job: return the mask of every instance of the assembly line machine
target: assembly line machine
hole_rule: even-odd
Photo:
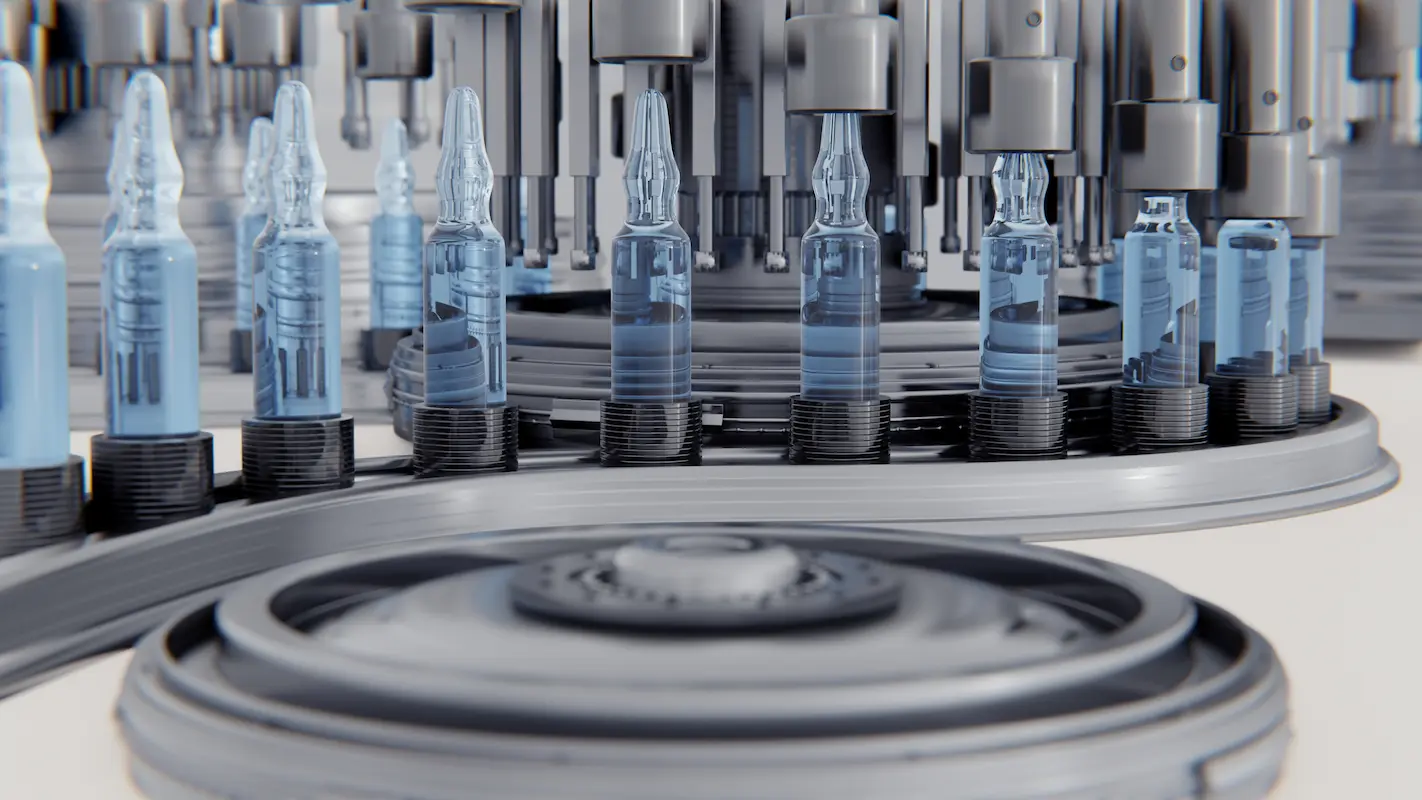
[[[35,530],[88,506],[59,536],[0,541],[0,552],[60,542],[0,561],[0,693],[44,683],[84,657],[135,647],[116,713],[133,785],[148,798],[253,797],[471,798],[1263,798],[1279,778],[1291,732],[1285,668],[1265,637],[1226,611],[1135,570],[1024,543],[1211,528],[1315,513],[1382,495],[1400,479],[1372,413],[1331,381],[1322,338],[1422,342],[1422,272],[1411,245],[1422,217],[1422,0],[349,0],[337,3],[188,0],[4,0],[0,56],[27,68],[52,181],[47,222],[67,261],[70,428],[96,431],[90,495],[79,457],[44,474],[0,469],[7,498],[52,509],[22,521]],[[113,181],[111,143],[165,89],[181,197],[176,209],[196,257],[200,427],[177,444],[114,435],[109,320]],[[328,271],[326,363],[302,350],[298,380],[318,374],[321,414],[284,413],[268,377],[292,374],[265,274],[239,314],[240,221],[263,201],[281,209],[314,197]],[[386,325],[371,287],[384,251],[370,221],[403,192],[425,223],[478,225],[504,252],[489,311],[450,338],[444,307],[422,294],[423,325]],[[653,314],[690,379],[659,395],[627,378],[627,232],[656,223],[667,301]],[[838,314],[858,321],[846,341],[873,373],[849,394],[810,395],[808,328]],[[860,233],[855,309],[810,300],[830,234]],[[425,384],[453,355],[496,361],[477,403],[439,405]],[[1143,278],[1143,233],[1172,235],[1186,258]],[[423,292],[459,271],[436,229],[425,252]],[[360,431],[393,427],[415,456],[362,451]],[[232,441],[241,427],[242,471],[214,474],[213,440]],[[246,252],[273,259],[276,224]],[[271,136],[278,154],[263,162],[247,150]]]

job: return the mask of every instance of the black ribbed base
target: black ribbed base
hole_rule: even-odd
[[[252,331],[233,329],[229,336],[229,361],[230,371],[235,374],[248,374],[252,373],[253,347]]]
[[[207,514],[215,507],[213,437],[206,431],[191,436],[147,439],[112,438],[101,434],[91,438],[92,497],[88,513],[89,526],[92,530],[116,534],[131,533]]]
[[[789,440],[789,459],[794,464],[888,463],[890,459],[891,406],[887,398],[869,401],[814,401],[795,396],[790,399]]]
[[[413,467],[417,479],[495,472],[512,472],[518,469],[518,408],[511,406],[496,408],[454,408],[432,407],[420,403],[413,411]]]
[[[1205,384],[1179,388],[1119,385],[1112,387],[1112,443],[1116,451],[1122,454],[1170,451],[1200,447],[1208,443],[1209,390]]]
[[[1272,376],[1237,376],[1212,373],[1207,378],[1210,395],[1209,427],[1211,441],[1221,444],[1272,438],[1287,435],[1296,430],[1298,423],[1298,383],[1294,375]]]
[[[250,500],[257,502],[351,487],[354,482],[354,425],[351,416],[317,420],[275,420],[247,419],[242,422],[242,482]]]
[[[363,370],[370,372],[384,371],[388,369],[393,354],[399,342],[412,333],[407,329],[368,329],[360,331],[360,361]]]
[[[84,537],[84,459],[71,455],[67,462],[47,467],[0,469],[0,558],[32,550]]]
[[[987,461],[1060,459],[1067,456],[1066,418],[1067,396],[1063,392],[1047,397],[1000,397],[975,392],[970,395],[970,432],[969,455],[972,460]]]
[[[1331,365],[1326,362],[1311,364],[1298,363],[1291,361],[1290,372],[1297,380],[1298,411],[1299,425],[1310,426],[1324,424],[1332,420]]]
[[[702,412],[700,400],[672,403],[622,403],[604,400],[600,407],[600,461],[603,466],[691,466],[701,464]]]

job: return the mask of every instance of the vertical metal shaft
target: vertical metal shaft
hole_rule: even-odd
[[[782,0],[769,0],[765,3],[762,100],[763,105],[761,147],[762,174],[768,179],[768,242],[764,268],[766,272],[779,273],[790,271],[785,251],[786,242],[785,219],[785,177],[787,173],[786,122],[786,36],[787,4]]]
[[[521,174],[527,179],[528,203],[528,233],[523,252],[525,268],[546,268],[549,264],[550,256],[557,252],[553,182],[557,172],[557,110],[555,106],[556,74],[556,10],[554,0],[525,0],[518,14],[519,39],[517,81],[521,139],[518,152]]]
[[[600,66],[592,57],[592,23],[591,0],[569,0],[569,76],[570,90],[567,94],[569,107],[569,137],[570,173],[574,179],[574,221],[571,266],[574,270],[596,270],[599,247],[595,230],[596,214],[596,183],[599,173],[600,138],[599,134],[600,90],[599,78]]]
[[[929,10],[927,0],[899,0],[899,44],[897,77],[899,92],[896,122],[898,137],[900,188],[899,226],[904,235],[906,244],[901,263],[903,269],[916,272],[927,271],[927,250],[924,226],[924,182],[929,173],[927,128],[928,122],[928,88]]]
[[[719,105],[717,93],[717,64],[719,56],[720,16],[720,4],[712,1],[709,5],[709,15],[707,21],[707,54],[705,59],[691,66],[693,115],[692,158],[692,172],[697,184],[697,249],[694,255],[694,270],[703,272],[719,270],[715,253],[714,222],[715,213],[714,180],[718,172],[717,165],[719,131],[716,118]]]
[[[961,35],[963,8],[962,0],[943,0],[933,5],[934,12],[940,15],[942,53],[940,81],[940,169],[944,182],[941,198],[943,210],[943,234],[939,244],[942,253],[956,253],[961,251],[962,243],[959,233],[959,209],[958,204],[959,180],[963,173],[963,157],[961,127],[962,66],[963,60]]]

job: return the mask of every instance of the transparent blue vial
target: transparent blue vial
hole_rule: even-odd
[[[1057,392],[1058,297],[1056,281],[1058,239],[1044,218],[1044,199],[1049,180],[1044,155],[1034,153],[1009,153],[998,156],[991,176],[997,204],[994,220],[985,228],[981,245],[980,347],[981,391],[984,395],[1012,397],[1048,397]]]
[[[463,85],[450,92],[445,109],[441,155],[435,180],[440,207],[439,215],[425,247],[426,293],[424,339],[426,404],[435,407],[486,408],[506,403],[505,241],[492,222],[490,205],[494,177],[484,141],[480,103],[474,90]]]
[[[1310,365],[1322,363],[1323,359],[1325,285],[1324,270],[1325,251],[1323,239],[1301,237],[1292,239],[1288,337],[1290,364]]]
[[[235,329],[245,331],[251,330],[253,323],[253,266],[255,241],[266,225],[271,209],[271,191],[268,169],[274,135],[274,124],[268,117],[257,117],[251,122],[243,173],[244,206],[234,228],[236,277]]]
[[[1123,383],[1127,385],[1178,388],[1196,385],[1199,379],[1199,328],[1198,317],[1200,236],[1187,216],[1184,194],[1145,195],[1139,215],[1124,241],[1122,324]]]
[[[127,86],[120,125],[122,169],[117,172],[122,195],[116,228],[104,246],[101,279],[103,314],[103,374],[106,385],[106,435],[116,438],[187,436],[199,432],[198,288],[196,250],[181,227],[178,210],[185,177],[172,140],[171,117],[166,87],[155,74],[145,71],[134,74]]]
[[[1280,376],[1288,373],[1288,323],[1290,280],[1290,233],[1282,221],[1230,220],[1221,227],[1217,247],[1216,350],[1215,372],[1224,375],[1252,376]]]
[[[1200,339],[1202,343],[1215,343],[1216,301],[1218,290],[1217,263],[1217,246],[1202,246],[1200,261],[1200,303],[1199,307]]]
[[[121,119],[120,124],[116,125],[111,134],[111,153],[106,176],[106,187],[108,194],[108,206],[102,225],[100,246],[107,242],[117,226],[122,196],[121,173],[125,166],[124,159],[125,138],[122,134]]]
[[[402,120],[396,118],[391,120],[385,131],[375,178],[379,210],[370,223],[370,329],[408,330],[420,327],[424,300],[422,255],[423,247],[423,221],[415,211],[413,202],[414,174],[406,127]]]
[[[64,463],[69,455],[66,271],[64,256],[48,230],[45,209],[52,179],[40,139],[33,104],[33,86],[27,70],[15,62],[0,62],[0,469],[46,467]]]
[[[1123,271],[1125,239],[1113,239],[1113,261],[1102,264],[1096,269],[1096,276],[1095,295],[1097,299],[1121,305],[1124,297],[1123,286]]]
[[[879,238],[868,222],[865,206],[870,175],[862,150],[859,115],[851,113],[831,113],[824,116],[819,156],[811,176],[817,203],[816,217],[802,238],[801,335],[801,398],[817,401],[874,401],[879,397],[879,369],[880,277]]]
[[[676,220],[680,175],[671,146],[667,107],[662,94],[648,89],[637,100],[633,131],[624,176],[628,208],[626,222],[612,242],[612,401],[623,403],[665,403],[687,401],[691,396],[691,247],[689,237]]]
[[[293,80],[280,86],[274,102],[274,143],[269,167],[272,201],[272,214],[254,246],[254,360],[255,410],[258,419],[325,419],[342,414],[340,339],[341,323],[339,247],[324,222],[323,207],[327,173],[317,147],[311,96],[305,84]]]

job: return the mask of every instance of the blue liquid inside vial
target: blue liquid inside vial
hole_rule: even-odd
[[[1325,283],[1324,268],[1325,252],[1323,239],[1301,237],[1292,239],[1288,337],[1290,345],[1289,354],[1291,363],[1307,365],[1323,363]]]
[[[1125,237],[1122,316],[1123,324],[1123,381],[1126,385],[1181,388],[1199,383],[1199,345],[1198,314],[1200,237],[1187,216],[1183,193],[1145,196],[1137,220]]]
[[[1200,260],[1200,298],[1199,313],[1200,339],[1202,343],[1215,343],[1216,301],[1218,289],[1217,264],[1217,248],[1213,246],[1202,246]]]
[[[1012,397],[1048,397],[1057,392],[1058,302],[1056,280],[1058,239],[1045,220],[1043,208],[1048,176],[1044,155],[1032,153],[1009,153],[998,156],[992,177],[997,206],[994,220],[984,231],[981,246],[980,334],[981,390],[984,395]]]
[[[157,76],[147,71],[135,74],[127,86],[121,125],[123,165],[119,184],[123,195],[116,229],[104,246],[101,278],[104,380],[106,384],[106,435],[117,438],[165,437],[195,434],[199,429],[198,286],[195,248],[180,226],[178,209],[183,185],[183,172],[174,147],[166,88]]]
[[[1288,372],[1288,337],[1287,333],[1290,272],[1290,233],[1281,221],[1231,220],[1222,225],[1218,238],[1216,340],[1216,372],[1222,375],[1241,375],[1281,376]]]
[[[1095,295],[1096,299],[1120,305],[1123,301],[1124,296],[1123,285],[1123,266],[1125,258],[1124,251],[1125,243],[1124,239],[1114,239],[1112,243],[1113,247],[1113,261],[1102,264],[1096,269],[1096,276]]]
[[[370,222],[370,329],[412,330],[420,325],[424,301],[422,253],[423,247],[423,221],[415,212],[413,203],[414,171],[410,156],[407,131],[403,122],[397,118],[391,120],[384,135],[381,156],[375,179],[380,212]]]
[[[242,331],[251,331],[253,323],[253,273],[254,247],[258,237],[266,226],[271,207],[269,165],[274,130],[272,121],[264,116],[251,121],[243,177],[245,201],[244,208],[234,226],[236,276],[235,281],[235,329]]]
[[[691,399],[691,247],[689,237],[675,219],[680,176],[671,147],[666,103],[660,92],[648,90],[638,97],[631,143],[624,173],[628,204],[627,221],[612,242],[612,401],[623,403],[671,403]]]
[[[47,467],[65,463],[69,454],[69,406],[65,259],[47,227],[46,206],[52,178],[40,140],[33,105],[34,90],[28,72],[16,62],[0,62],[0,469]]]
[[[292,81],[280,86],[274,104],[275,130],[270,172],[273,202],[272,215],[254,247],[254,366],[255,412],[258,419],[325,419],[339,416],[342,410],[340,334],[341,330],[340,255],[338,244],[325,225],[322,206],[327,173],[317,148],[310,92],[303,83]]]
[[[433,407],[486,408],[506,403],[506,375],[505,242],[492,223],[490,203],[494,179],[482,132],[482,114],[477,96],[471,88],[461,86],[452,91],[446,102],[444,130],[436,186],[441,211],[425,248],[426,291],[424,334],[426,404]]]
[[[869,224],[864,210],[870,175],[863,155],[858,114],[832,113],[824,116],[820,152],[812,177],[817,203],[817,216],[802,238],[801,341],[801,397],[816,401],[874,401],[879,395],[880,258],[878,237]]]

